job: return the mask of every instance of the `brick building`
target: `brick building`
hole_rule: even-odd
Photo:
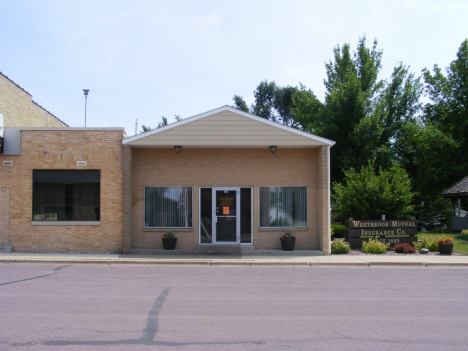
[[[62,127],[67,127],[69,126],[32,100],[32,96],[26,91],[0,72],[0,114],[1,112],[0,119],[3,114],[3,127],[43,127],[47,128]]]
[[[279,237],[287,230],[293,231],[297,238],[296,245],[297,249],[314,249],[329,253],[330,235],[330,225],[329,152],[333,142],[238,110],[225,106],[164,127],[128,138],[123,141],[124,163],[124,233],[123,248],[124,252],[130,248],[161,248],[161,235],[169,228],[174,230],[179,237],[178,248],[193,249],[206,245],[238,245],[253,246],[258,249],[274,249],[280,247]]]
[[[29,95],[9,80],[5,84],[3,75],[2,88],[9,85],[9,96],[20,96],[25,100],[12,103],[12,98],[0,100],[0,110],[6,122],[4,154],[0,155],[0,246],[11,247],[16,251],[41,252],[126,252],[130,249],[162,248],[161,235],[171,228],[178,236],[177,249],[195,249],[202,247],[238,245],[245,248],[270,249],[280,248],[279,236],[289,229],[297,236],[296,249],[322,250],[327,255],[330,250],[329,158],[332,141],[293,129],[226,106],[126,139],[122,128],[67,128],[51,114],[47,115],[47,126],[24,126],[23,120],[39,121],[37,113],[29,111],[22,104],[35,106]],[[17,118],[23,112],[27,117]]]
[[[1,135],[4,139],[3,152],[0,156],[0,247],[17,251],[38,252],[50,251],[99,252],[119,252],[122,248],[122,150],[123,128],[70,128],[56,117],[33,101],[32,96],[0,72],[0,118],[4,121]]]

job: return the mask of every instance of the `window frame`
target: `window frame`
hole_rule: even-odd
[[[258,187],[258,219],[259,229],[274,229],[276,230],[283,229],[306,228],[308,228],[309,219],[308,218],[308,185],[288,185],[284,186],[278,185],[263,185]],[[261,194],[260,192],[261,188],[273,188],[271,187],[278,188],[305,188],[306,193],[305,198],[306,201],[305,206],[305,222],[306,222],[304,226],[280,226],[282,227],[261,226],[261,211],[262,207],[261,200]]]
[[[143,208],[143,228],[146,229],[193,229],[193,212],[194,206],[193,208],[194,201],[193,190],[193,186],[191,185],[180,185],[174,186],[170,185],[166,186],[156,185],[158,186],[152,186],[148,185],[143,187],[143,195],[144,199]],[[146,221],[146,188],[185,188],[183,187],[190,188],[191,190],[191,226],[187,227],[158,227],[146,226],[145,219]]]

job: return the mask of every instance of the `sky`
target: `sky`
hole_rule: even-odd
[[[324,102],[325,92],[323,81],[326,77],[325,63],[333,58],[333,48],[349,42],[354,52],[360,37],[365,35],[369,48],[377,38],[379,49],[383,49],[381,79],[389,79],[394,66],[403,61],[418,77],[424,68],[432,69],[435,63],[445,68],[453,61],[462,42],[468,38],[468,0],[373,0],[305,1],[283,0],[189,1],[47,0],[0,0],[0,71],[32,95],[33,100],[72,127],[83,127],[85,104],[83,89],[89,89],[87,108],[87,127],[124,127],[128,136],[134,135],[136,119],[139,133],[142,125],[155,127],[164,115],[173,123],[175,115],[186,118],[226,105],[232,105],[234,93],[243,97],[249,106],[254,102],[253,91],[262,80],[274,81],[280,86],[297,86],[301,83],[311,90]]]

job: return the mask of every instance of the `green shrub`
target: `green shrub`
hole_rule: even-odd
[[[468,234],[468,230],[463,230],[462,229],[461,234]]]
[[[421,242],[415,242],[414,244],[417,250],[420,250],[424,248],[429,249],[429,251],[433,252],[437,252],[439,250],[438,245],[438,236],[423,236]]]
[[[332,254],[348,254],[350,251],[350,244],[342,240],[334,240],[331,244],[331,250]]]
[[[343,238],[345,237],[345,233],[346,229],[344,225],[334,224],[331,227],[333,231],[335,238]]]
[[[368,253],[377,254],[381,254],[385,253],[390,244],[385,244],[374,239],[369,239],[368,243],[367,241],[362,243],[362,248],[363,252]]]
[[[456,237],[454,238],[466,241],[468,241],[468,231],[466,230],[464,231],[460,234],[454,236]],[[464,232],[465,232],[467,233],[463,233]]]

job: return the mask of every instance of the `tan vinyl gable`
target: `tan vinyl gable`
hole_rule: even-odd
[[[179,125],[175,123],[174,127],[168,126],[156,132],[147,132],[148,136],[138,138],[135,140],[128,140],[128,144],[135,147],[143,147],[172,146],[176,145],[196,147],[221,147],[225,146],[236,147],[256,147],[272,145],[286,147],[318,147],[325,144],[322,141],[312,138],[310,134],[303,133],[288,127],[265,120],[268,124],[258,120],[258,117],[252,118],[226,109],[219,112],[199,118],[194,117],[193,122],[189,119],[181,122],[186,122]]]

